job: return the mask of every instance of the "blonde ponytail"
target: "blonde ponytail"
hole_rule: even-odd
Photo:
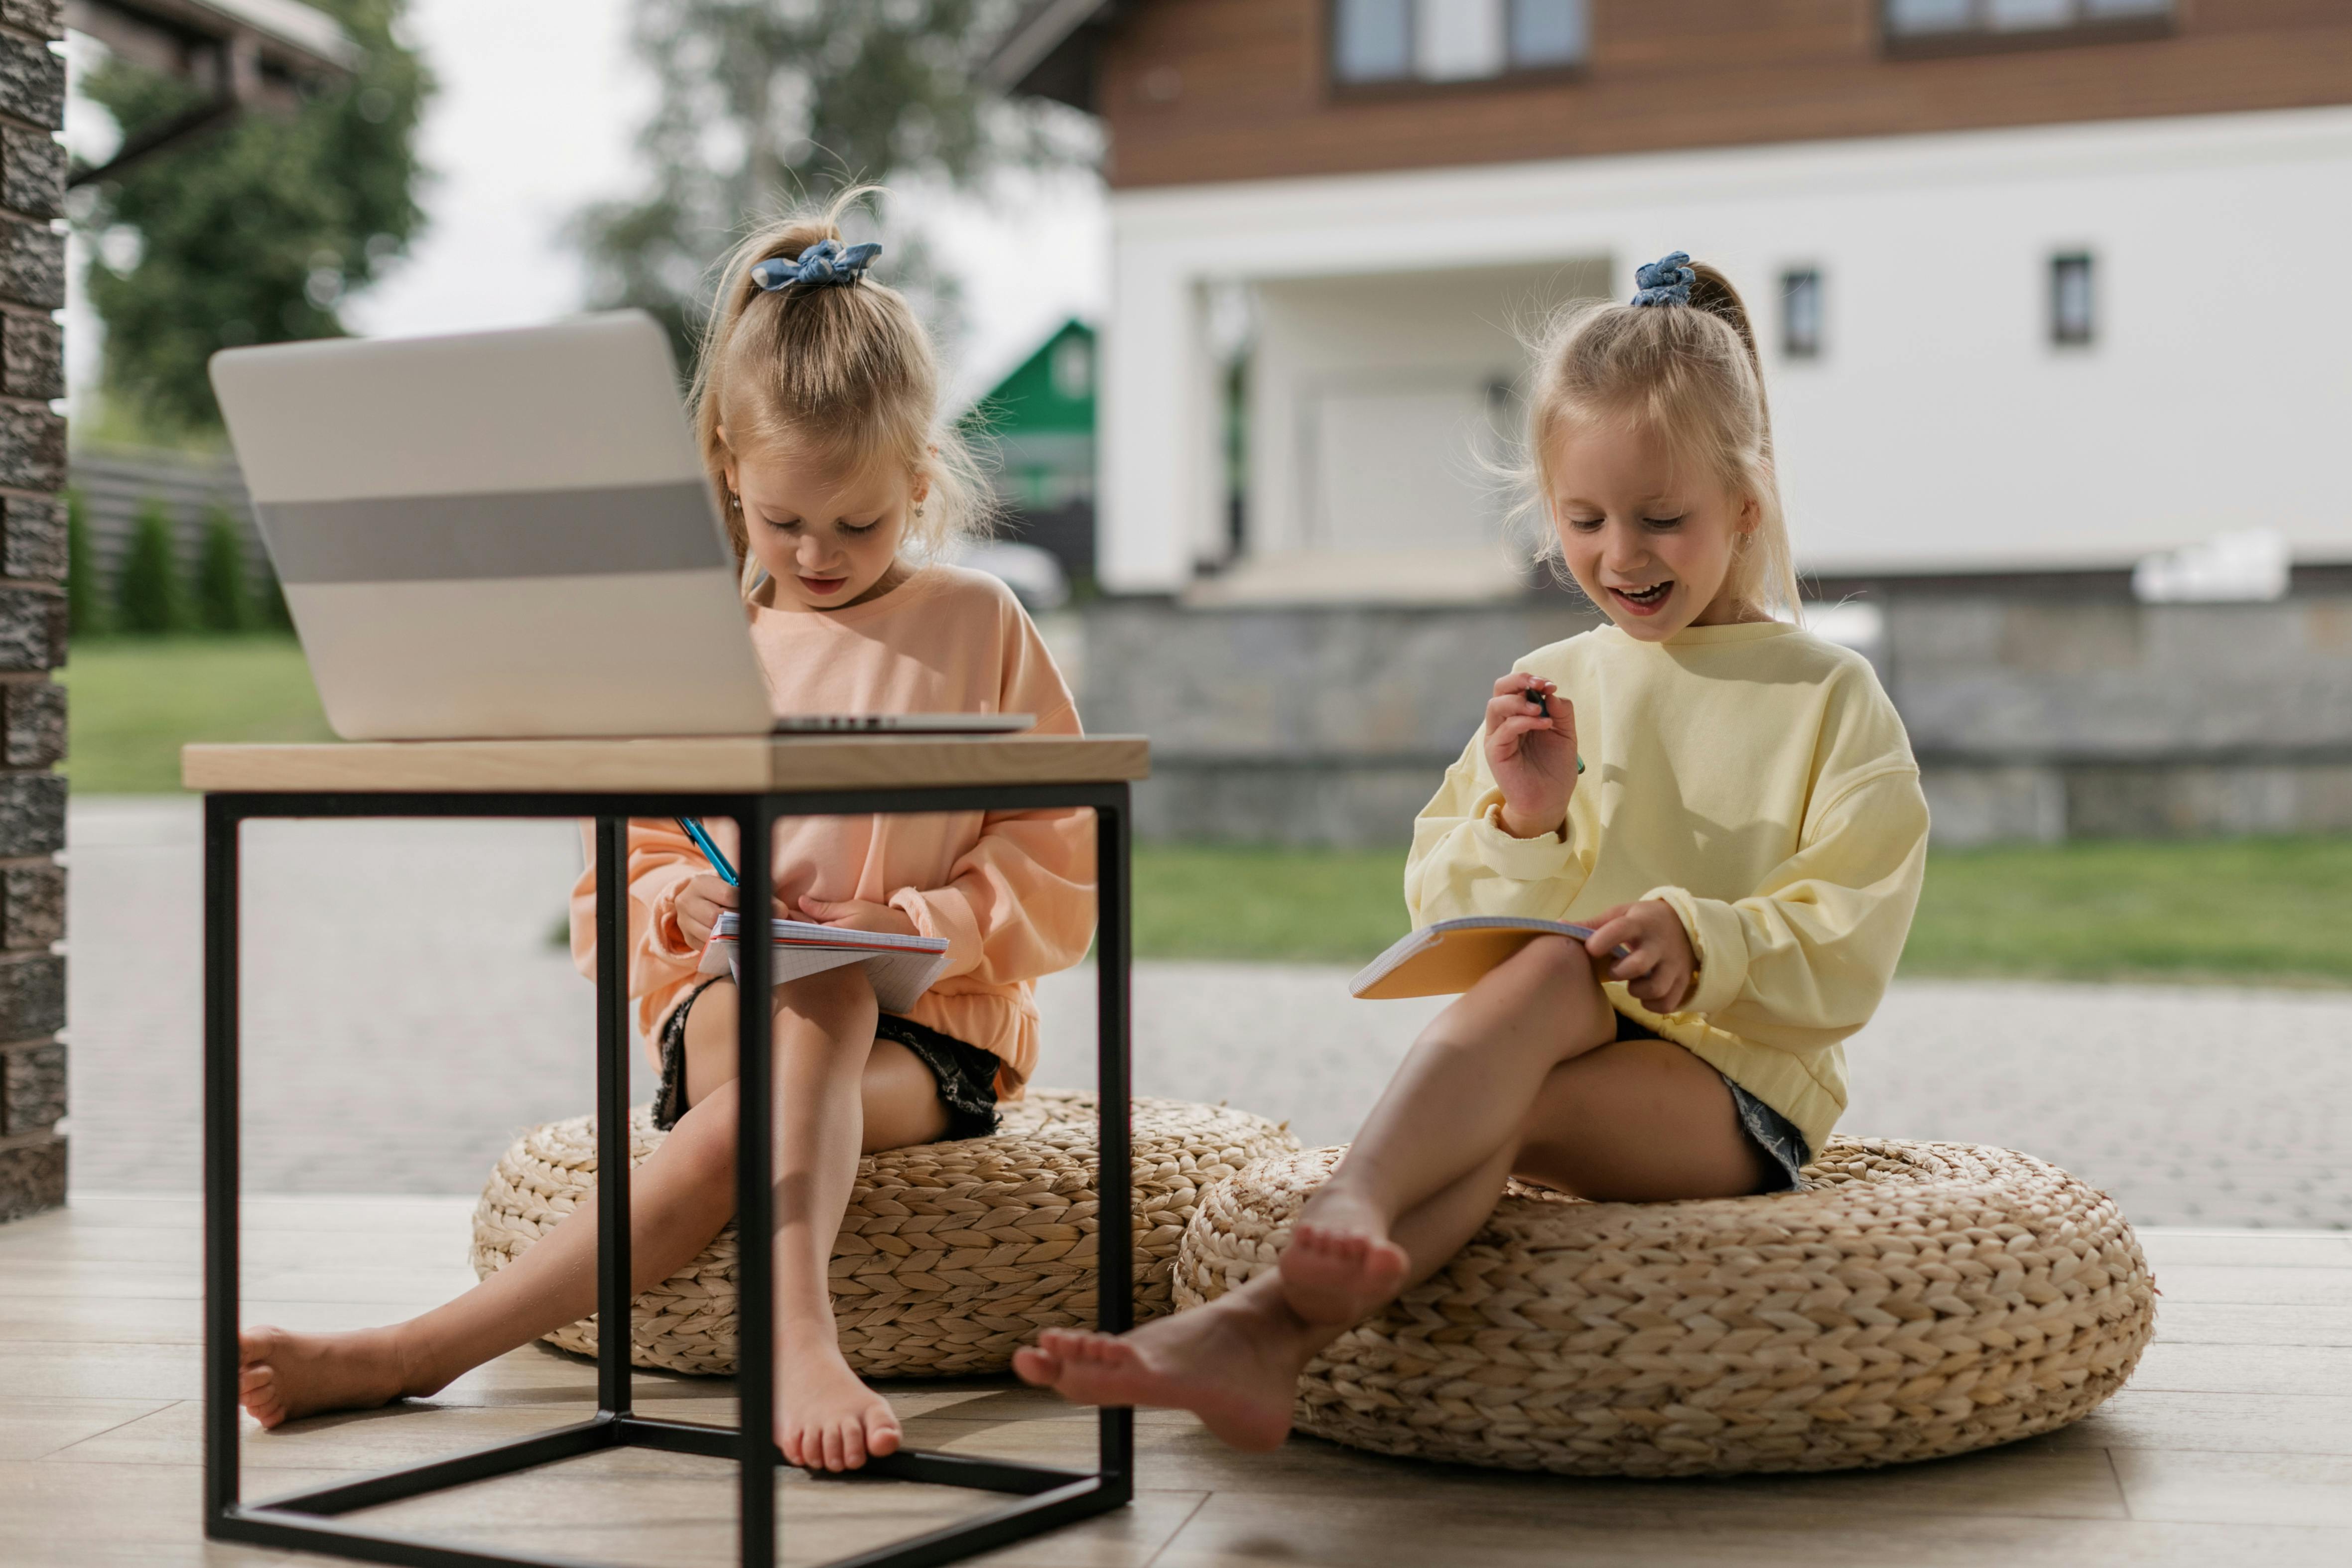
[[[825,241],[842,244],[841,217],[877,187],[845,190],[824,207],[784,216],[747,237],[721,263],[721,287],[702,338],[691,395],[697,436],[748,594],[757,578],[744,521],[726,489],[725,465],[731,453],[774,449],[836,474],[853,474],[878,462],[898,462],[928,491],[907,522],[906,546],[917,557],[934,555],[958,542],[986,537],[993,519],[992,492],[964,441],[938,417],[940,371],[929,337],[902,295],[869,279],[769,287],[752,276],[762,262],[795,262]]]

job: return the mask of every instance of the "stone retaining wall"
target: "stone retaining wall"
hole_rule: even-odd
[[[64,391],[60,334],[55,313],[64,304],[64,236],[59,226],[67,158],[55,134],[62,125],[66,64],[51,42],[63,37],[58,0],[0,0],[0,1221],[64,1202],[67,1142],[58,1130],[66,1111],[64,959],[52,951],[63,934],[65,873],[54,858],[63,845],[66,781],[52,771],[65,749],[65,692],[51,675],[66,658],[66,524],[59,489],[65,479],[65,421],[50,405]]]
[[[2303,568],[2288,598],[2266,604],[2140,605],[2122,574],[1825,584],[1826,596],[1877,606],[1885,631],[1867,651],[1908,724],[1943,844],[2114,836],[2352,830],[2352,573]],[[1346,845],[1402,843],[1412,817],[1471,732],[1494,679],[1525,651],[1597,624],[1580,598],[1547,593],[1508,605],[1438,607],[1348,605],[1185,608],[1165,600],[1101,600],[1085,609],[1084,714],[1094,730],[1147,732],[1154,742],[1154,778],[1139,792],[1138,830],[1147,837]]]

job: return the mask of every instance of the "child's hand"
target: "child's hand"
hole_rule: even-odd
[[[721,912],[739,908],[739,890],[716,876],[695,876],[683,887],[673,906],[679,929],[694,947],[706,945]],[[779,918],[798,918],[782,900],[772,901],[772,913]]]
[[[1502,826],[1516,837],[1530,838],[1559,831],[1565,826],[1567,807],[1576,784],[1577,743],[1572,704],[1559,693],[1554,682],[1516,671],[1497,681],[1486,709],[1485,744],[1488,765],[1503,795]],[[1529,696],[1540,692],[1548,713]]]
[[[714,875],[700,875],[688,879],[674,901],[674,913],[682,933],[696,949],[706,945],[721,912],[738,908],[738,889]]]
[[[1594,931],[1584,945],[1607,977],[1626,983],[1632,994],[1655,1014],[1670,1014],[1678,1010],[1689,995],[1696,961],[1682,921],[1671,905],[1659,899],[1611,908],[1593,922]],[[1628,950],[1627,957],[1612,961],[1606,956],[1621,944]]]
[[[894,906],[856,900],[830,901],[803,897],[800,901],[801,918],[820,924],[867,931],[912,936],[920,934],[910,920]]]

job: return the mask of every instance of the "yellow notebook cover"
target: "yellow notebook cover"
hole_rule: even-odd
[[[1581,942],[1592,934],[1590,927],[1525,917],[1471,917],[1439,921],[1402,937],[1351,980],[1350,994],[1360,999],[1391,999],[1462,993],[1471,988],[1478,979],[1539,935],[1563,935]]]

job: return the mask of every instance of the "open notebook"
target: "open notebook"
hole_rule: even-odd
[[[938,977],[947,962],[947,939],[864,931],[783,919],[772,920],[772,979],[779,984],[848,964],[864,965],[882,1012],[903,1013]],[[723,911],[703,954],[698,972],[704,974],[728,973],[740,981],[736,950],[740,923],[738,911]]]
[[[1540,935],[1560,935],[1581,942],[1592,936],[1591,927],[1528,917],[1473,916],[1440,921],[1401,938],[1350,981],[1350,993],[1360,999],[1389,999],[1465,993],[1488,972]]]

